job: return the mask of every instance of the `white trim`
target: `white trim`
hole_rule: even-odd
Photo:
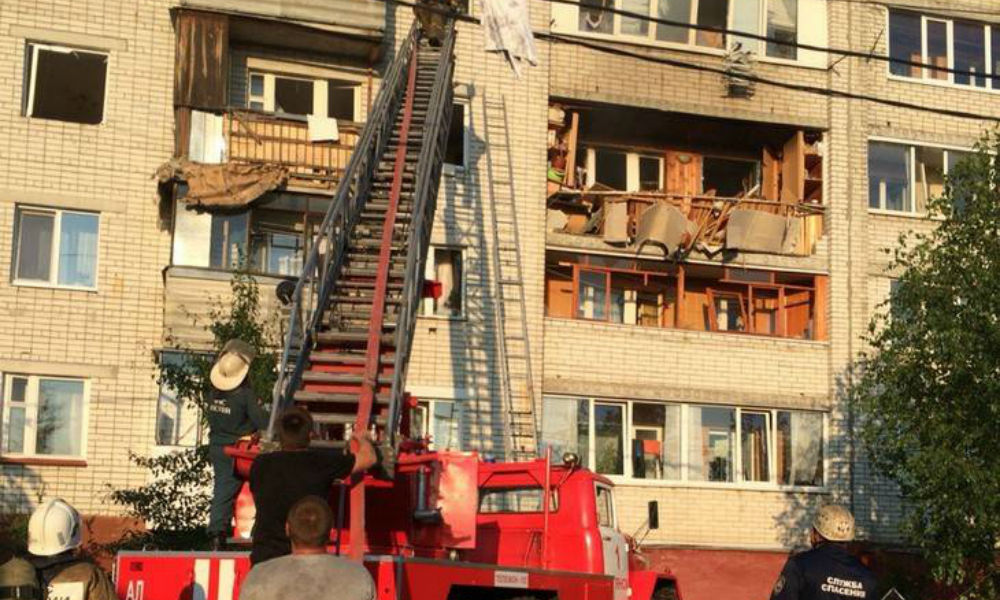
[[[408,385],[406,391],[418,400],[425,399],[459,400],[469,400],[472,396],[466,388],[450,386],[426,385]]]
[[[362,110],[363,78],[357,75],[332,69],[301,68],[295,69],[296,65],[266,60],[253,61],[248,59],[246,82],[246,103],[248,108],[251,102],[262,102],[264,112],[276,112],[275,103],[275,79],[279,78],[311,82],[313,86],[312,111],[310,114],[320,117],[328,117],[329,80],[333,79],[355,83],[353,87],[353,118],[350,122],[358,122],[363,120]],[[263,77],[263,96],[252,95],[252,79],[255,75]],[[268,68],[251,66],[256,64],[267,65]]]
[[[2,376],[2,391],[0,411],[0,456],[8,458],[71,460],[86,460],[88,447],[89,411],[91,387],[89,379],[85,378],[4,372]],[[82,384],[80,423],[77,430],[70,433],[79,434],[80,453],[76,455],[56,454],[37,454],[37,425],[39,402],[39,386],[41,380],[78,382]],[[3,450],[3,432],[9,420],[9,413],[13,403],[9,398],[13,386],[9,382],[15,377],[26,379],[27,383],[23,405],[25,410],[24,445],[21,452],[7,452]]]
[[[81,211],[44,207],[36,207],[29,205],[15,205],[15,224],[17,228],[17,236],[15,240],[14,257],[11,273],[11,284],[17,286],[93,292],[97,292],[100,269],[101,213],[89,211]],[[62,224],[62,216],[67,213],[94,216],[97,220],[97,231],[94,250],[95,255],[94,264],[94,286],[87,286],[63,284],[58,283],[59,263]],[[21,239],[23,232],[20,221],[22,211],[45,213],[51,213],[53,218],[52,241],[50,251],[50,270],[48,280],[18,279],[19,270]]]
[[[917,157],[916,152],[918,148],[943,150],[943,174],[947,177],[949,170],[949,152],[959,152],[969,154],[976,152],[973,148],[954,145],[935,143],[929,143],[885,136],[869,136],[866,141],[866,183],[870,183],[871,175],[869,167],[871,146],[872,142],[906,147],[909,155],[909,202],[912,210],[894,210],[885,208],[885,198],[879,197],[879,207],[872,208],[870,194],[865,201],[869,214],[924,219],[928,218],[927,210],[917,210],[916,199],[916,187]]]

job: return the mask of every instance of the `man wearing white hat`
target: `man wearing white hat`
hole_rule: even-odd
[[[847,550],[847,544],[854,539],[855,523],[851,512],[839,505],[825,505],[818,511],[810,533],[812,549],[789,558],[772,591],[772,600],[843,600],[849,598],[868,600],[877,600],[877,581],[875,575]]]
[[[248,343],[236,338],[227,342],[210,372],[211,389],[205,405],[206,418],[209,425],[209,453],[214,473],[213,495],[211,505],[208,532],[218,547],[224,543],[232,519],[234,499],[243,482],[235,476],[233,459],[225,454],[224,448],[245,436],[267,427],[269,416],[257,401],[248,375],[256,353]]]
[[[28,545],[29,559],[38,574],[40,587],[47,592],[42,597],[64,600],[118,600],[113,585],[105,572],[77,552],[82,543],[80,514],[71,506],[59,498],[42,504],[31,515],[28,525]]]

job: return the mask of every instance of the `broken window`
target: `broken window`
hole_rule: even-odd
[[[97,260],[99,216],[93,213],[23,207],[18,207],[16,213],[15,246],[14,250],[15,260],[14,283],[19,284],[36,284],[91,289],[97,286]]]
[[[922,49],[921,18],[918,14],[894,11],[890,11],[889,24],[889,50],[890,60],[922,63]],[[920,68],[901,62],[894,62],[890,61],[890,74],[907,77],[920,77]]]
[[[696,24],[702,27],[712,28],[723,30],[727,28],[728,8],[729,0],[698,0]],[[725,34],[720,31],[707,31],[699,28],[696,33],[696,45],[717,48],[725,48]]]
[[[209,266],[213,268],[230,270],[239,268],[247,258],[248,226],[249,212],[243,212],[235,214],[216,213],[211,215],[211,232],[209,258]]]
[[[608,292],[608,273],[600,271],[592,271],[580,269],[578,277],[577,312],[577,318],[595,320],[606,320],[608,312],[607,302]]]
[[[597,149],[595,153],[595,182],[616,190],[628,190],[627,171],[627,156],[625,152]]]
[[[798,411],[777,411],[777,437],[776,435],[778,483],[784,485],[807,486],[822,486],[824,482],[823,417],[822,413]]]
[[[466,104],[457,102],[453,104],[452,114],[446,146],[444,162],[455,167],[464,167],[466,159],[466,132],[467,128],[466,113]]]
[[[663,20],[684,23],[691,23],[692,0],[658,0],[658,17]],[[692,28],[675,25],[670,25],[659,23],[656,29],[656,39],[663,41],[689,44]]]
[[[327,100],[328,104],[327,111],[327,116],[341,120],[352,121],[359,121],[359,116],[356,110],[356,103],[358,87],[356,83],[347,81],[331,79],[327,81]]]
[[[954,83],[961,85],[973,85],[977,87],[986,87],[986,40],[985,36],[986,28],[981,24],[961,22],[956,21],[953,25],[954,43]]]
[[[580,0],[579,21],[579,28],[581,32],[610,34],[614,32],[613,19],[613,13],[607,12],[604,8],[614,8],[614,0]]]
[[[703,160],[703,181],[702,188],[705,194],[728,198],[734,198],[748,195],[752,190],[759,190],[761,175],[760,161],[705,156]]]
[[[432,246],[428,254],[425,277],[441,284],[441,294],[439,298],[425,298],[424,316],[432,316],[454,318],[462,317],[464,313],[464,281],[463,252],[461,248],[438,246]]]
[[[88,124],[99,124],[103,121],[107,76],[108,54],[59,46],[29,43],[27,47],[27,60],[25,114],[30,117]]]
[[[314,81],[277,76],[274,81],[275,112],[296,115],[306,115],[313,114],[314,90]]]
[[[688,480],[695,481],[730,482],[734,480],[733,472],[736,426],[735,409],[720,407],[692,406],[688,408],[689,420],[689,433]]]
[[[869,145],[869,207],[875,209],[919,214],[926,212],[928,200],[943,195],[945,179],[950,169],[967,153],[962,151],[933,147],[914,146],[894,143],[872,141]]]
[[[681,406],[672,404],[633,402],[632,407],[632,436],[630,441],[632,450],[632,474],[634,478],[645,479],[675,480],[680,479],[681,450],[680,445],[680,420]]]
[[[797,49],[794,45],[797,41],[797,0],[767,0],[768,5],[767,12],[767,25],[766,34],[769,39],[766,46],[766,56],[790,60],[795,60],[797,56]]]

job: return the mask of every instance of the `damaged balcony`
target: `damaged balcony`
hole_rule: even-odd
[[[547,317],[591,321],[650,328],[726,333],[821,341],[827,339],[826,307],[828,278],[824,275],[756,269],[725,267],[705,264],[675,263],[658,260],[591,255],[550,251],[546,255],[546,278],[545,308]]]
[[[728,259],[751,253],[804,257],[812,255],[824,232],[823,133],[788,126],[689,116],[644,109],[551,103],[549,109],[547,231],[549,244],[593,250],[618,251],[681,258]]]

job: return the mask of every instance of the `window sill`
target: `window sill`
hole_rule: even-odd
[[[0,456],[0,464],[26,465],[37,466],[79,467],[86,467],[87,463],[86,459],[65,457],[16,456]]]
[[[946,81],[913,77],[909,77],[888,73],[887,78],[888,80],[897,82],[919,84],[960,91],[964,91],[983,92],[995,94],[1000,93],[1000,89],[995,89],[988,87],[980,87],[973,85],[969,85],[957,84],[950,81]],[[992,76],[990,75],[985,75],[988,83]]]
[[[46,282],[42,282],[19,280],[12,280],[12,286],[19,287],[45,289],[76,292],[97,293],[98,287],[71,286],[54,284]]]
[[[872,215],[903,218],[919,220],[932,220],[926,212],[917,212],[897,211],[885,209],[878,209],[869,207],[868,212]]]
[[[627,487],[660,488],[686,488],[725,491],[747,491],[784,493],[828,494],[830,490],[826,487],[768,484],[716,482],[682,481],[668,481],[630,478],[618,475],[611,475],[603,474],[620,488]]]
[[[564,30],[553,27],[552,34],[596,40],[628,45],[677,51],[724,58],[728,52],[724,49],[688,43],[668,42],[654,39],[647,37],[631,36],[623,34],[614,34],[587,32],[576,30]],[[827,70],[826,62],[822,65],[812,64],[796,59],[777,58],[753,52],[755,63],[770,64],[791,67]]]

